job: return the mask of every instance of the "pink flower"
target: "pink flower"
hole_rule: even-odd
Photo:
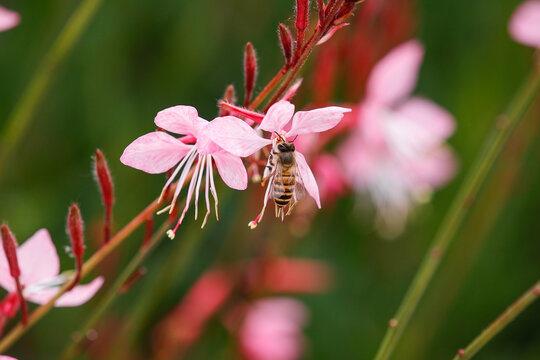
[[[307,318],[307,310],[301,303],[295,300],[286,298],[275,298],[257,301],[249,310],[240,329],[240,338],[242,349],[246,357],[251,360],[293,360],[297,359],[301,356],[303,348],[303,343],[302,328],[306,322]]]
[[[18,359],[8,356],[4,355],[0,355],[0,360],[16,360]]]
[[[193,171],[187,194],[185,207],[174,229],[168,231],[168,237],[173,238],[189,207],[194,192],[195,194],[195,218],[197,220],[199,191],[206,170],[205,195],[207,212],[202,224],[203,228],[210,212],[209,190],[215,201],[216,218],[218,218],[218,199],[213,176],[213,161],[221,177],[226,184],[233,189],[244,190],[247,186],[247,173],[240,157],[227,152],[214,143],[208,135],[208,128],[209,122],[199,117],[196,108],[189,106],[175,106],[161,111],[156,115],[155,124],[159,127],[173,133],[188,135],[182,138],[177,138],[160,131],[153,132],[142,136],[131,143],[125,150],[120,159],[124,164],[152,174],[163,173],[176,166],[174,171],[163,188],[162,195],[178,174],[182,170],[171,204],[161,211],[169,210],[169,214],[173,211],[179,194],[191,171]],[[226,121],[241,120],[228,116],[220,118]]]
[[[7,9],[1,6],[0,7],[0,32],[8,30],[18,25],[20,21],[20,17],[19,14],[13,11]]]
[[[409,97],[415,86],[424,51],[422,46],[418,41],[412,40],[397,47],[376,64],[368,80],[365,100],[360,105],[358,126],[351,138],[342,146],[339,152],[344,168],[358,191],[369,193],[377,209],[377,221],[379,229],[389,237],[393,237],[402,231],[412,204],[424,200],[434,188],[440,187],[454,175],[455,162],[452,152],[443,143],[453,133],[455,126],[454,119],[448,112],[429,100],[418,97]]]
[[[45,304],[57,294],[59,287],[69,280],[68,276],[59,273],[60,267],[60,263],[56,250],[47,229],[41,229],[25,242],[17,248],[17,255],[21,272],[21,281],[24,288],[23,293],[26,300],[40,304]],[[61,307],[69,307],[78,306],[83,304],[93,297],[103,284],[103,277],[98,277],[88,284],[77,286],[57,299],[54,306]],[[5,255],[0,255],[0,286],[10,293],[16,292],[16,286],[14,280],[10,275],[9,268]]]
[[[336,126],[343,117],[344,113],[349,112],[350,109],[333,106],[307,111],[294,112],[295,108],[290,102],[283,100],[271,106],[261,122],[259,128],[272,134],[270,139],[262,137],[253,129],[243,121],[234,117],[220,118],[213,121],[209,129],[213,141],[224,149],[237,156],[245,157],[253,154],[263,147],[271,144],[275,146],[278,140],[283,139],[294,141],[296,136],[326,131]],[[295,157],[298,175],[306,190],[320,208],[320,201],[319,190],[313,174],[302,153],[295,150]],[[272,177],[270,177],[264,200],[263,209],[257,218],[249,224],[251,228],[255,228],[262,218],[270,193]]]
[[[540,48],[540,1],[536,0],[531,0],[523,3],[518,7],[512,16],[509,25],[509,32],[515,41],[525,45],[537,48]]]

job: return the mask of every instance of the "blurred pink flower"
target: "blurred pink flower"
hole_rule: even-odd
[[[540,1],[536,0],[530,0],[532,1],[527,1],[518,6],[513,15],[509,23],[509,32],[515,41],[525,45],[537,48],[540,48]]]
[[[146,134],[133,141],[125,150],[120,159],[124,164],[152,174],[163,173],[176,166],[176,168],[164,186],[161,196],[183,168],[171,204],[162,211],[168,210],[172,214],[177,199],[190,171],[193,171],[188,190],[185,207],[174,229],[168,231],[168,237],[173,238],[189,207],[194,192],[195,194],[195,219],[197,219],[199,191],[204,174],[206,170],[205,187],[205,195],[207,212],[202,224],[203,228],[210,212],[209,190],[215,201],[216,218],[218,218],[218,199],[213,176],[213,160],[222,179],[229,187],[239,190],[244,190],[247,186],[247,172],[240,157],[227,152],[214,143],[208,135],[208,126],[210,122],[199,117],[196,108],[189,106],[175,106],[161,111],[156,115],[155,124],[159,127],[172,133],[188,135],[182,138],[176,138],[162,131],[158,131]],[[227,116],[219,119],[229,119],[242,121],[233,117]],[[196,165],[191,169],[196,159]]]
[[[19,14],[13,11],[7,9],[1,6],[0,7],[0,32],[8,30],[18,25],[20,21],[20,17]]]
[[[4,355],[0,355],[0,360],[16,360],[18,359],[8,356]]]
[[[212,122],[210,127],[210,136],[219,146],[235,155],[246,157],[253,154],[263,147],[275,143],[279,136],[292,141],[296,136],[326,131],[336,126],[350,109],[335,106],[316,109],[309,111],[300,111],[295,113],[295,106],[288,101],[282,100],[271,106],[261,122],[259,128],[272,134],[270,139],[263,138],[252,128],[242,120],[232,117],[219,118]],[[306,190],[315,201],[318,207],[321,208],[319,191],[316,181],[310,168],[301,152],[295,150],[295,155],[298,173]],[[269,183],[264,200],[264,207],[256,220],[250,223],[250,227],[255,227],[262,217],[270,192],[271,180]]]
[[[17,248],[17,255],[21,272],[21,282],[24,288],[23,293],[26,300],[40,304],[45,304],[57,294],[59,287],[70,279],[64,274],[60,274],[60,263],[56,250],[47,229],[41,229],[25,242]],[[56,307],[69,307],[78,306],[83,304],[93,297],[103,284],[103,277],[98,277],[88,284],[77,286],[57,299],[55,303]],[[5,255],[0,255],[0,286],[10,293],[16,293],[16,288],[15,281],[11,278],[8,264]]]
[[[313,163],[314,173],[319,185],[321,198],[329,201],[333,201],[345,193],[348,186],[348,181],[341,164],[337,158],[329,154],[321,154],[314,159]]]
[[[397,47],[376,64],[368,80],[365,100],[360,105],[358,126],[349,140],[340,148],[339,152],[343,165],[353,184],[359,192],[368,192],[377,208],[377,223],[381,232],[390,238],[402,232],[412,204],[426,199],[433,189],[441,186],[453,176],[455,169],[455,159],[450,149],[442,143],[453,133],[455,126],[454,118],[445,110],[431,101],[420,97],[409,97],[415,86],[424,51],[423,47],[417,40],[412,40]]]
[[[240,329],[240,340],[243,352],[246,357],[251,360],[294,360],[299,358],[302,353],[304,340],[302,334],[302,328],[306,322],[308,314],[306,308],[299,302],[295,300],[286,298],[274,298],[257,301],[248,311]]]

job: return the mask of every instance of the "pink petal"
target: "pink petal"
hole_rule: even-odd
[[[60,265],[58,255],[55,247],[51,239],[50,235],[46,229],[40,229],[24,243],[18,247],[17,252],[19,263],[21,270],[21,281],[26,286],[36,284],[52,278],[58,275],[60,270]]]
[[[394,49],[376,64],[372,71],[367,84],[367,95],[370,100],[379,102],[387,105],[391,105],[403,98],[412,92],[416,84],[418,76],[418,72],[423,58],[424,50],[422,44],[415,40],[411,40]]]
[[[161,111],[157,114],[154,121],[157,126],[172,133],[195,135],[195,127],[198,117],[198,113],[195,108],[190,106],[180,105],[168,108]]]
[[[231,188],[238,190],[245,190],[247,187],[247,173],[243,163],[240,157],[231,154],[224,151],[213,153],[212,155],[221,178]]]
[[[444,185],[455,175],[457,166],[455,157],[452,151],[447,146],[441,146],[425,156],[416,160],[409,165],[410,175],[415,186],[424,187],[428,186],[432,188],[438,188]]]
[[[0,360],[17,360],[17,359],[10,356],[2,355],[0,355]]]
[[[218,145],[225,150],[237,156],[245,157],[251,155],[261,148],[271,143],[271,140],[262,138],[259,134],[243,121],[237,118],[230,116],[219,117],[210,122],[210,124],[207,129],[207,135]]]
[[[423,131],[429,134],[430,142],[435,143],[443,141],[452,135],[455,129],[455,121],[452,115],[447,111],[433,102],[424,98],[414,97],[409,100],[399,107],[397,111],[400,114],[406,117],[408,122],[414,123],[416,127],[423,129]]]
[[[15,12],[0,6],[0,32],[8,30],[14,27],[19,24],[20,20],[20,18],[19,14]]]
[[[61,296],[55,303],[55,307],[73,307],[81,305],[85,303],[91,299],[101,287],[104,281],[103,277],[97,277],[91,283],[76,286],[70,291]],[[48,288],[36,293],[27,295],[27,299],[32,302],[43,305],[52,299],[58,293],[58,288]]]
[[[129,145],[124,151],[120,159],[123,164],[153,174],[165,172],[171,168],[180,161],[182,157],[186,155],[192,146],[183,143],[177,139],[163,132],[154,132],[144,135],[138,138]]]
[[[309,111],[300,111],[295,114],[292,121],[292,126],[286,136],[289,137],[303,134],[326,131],[336,126],[341,120],[346,112],[350,112],[351,109],[333,106],[329,107],[321,108]]]
[[[286,100],[281,100],[270,107],[260,125],[260,129],[271,132],[275,131],[280,132],[291,119],[294,113],[295,106]]]
[[[286,101],[290,101],[295,95],[302,84],[303,80],[302,78],[301,78],[294,82],[289,88],[283,96],[282,100]]]
[[[346,26],[351,25],[348,23],[342,23],[342,24],[335,26],[334,26],[317,42],[317,46],[322,44],[329,40],[337,31],[338,30]]]
[[[523,3],[517,8],[512,17],[509,24],[509,32],[513,39],[518,42],[525,45],[540,48],[540,1],[533,0],[535,1],[527,1]]]
[[[306,190],[313,198],[316,201],[318,208],[321,208],[319,190],[314,176],[311,170],[304,157],[300,152],[296,151],[295,153],[298,171],[302,180],[304,186]]]

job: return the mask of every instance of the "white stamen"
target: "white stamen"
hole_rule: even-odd
[[[214,182],[213,174],[212,159],[210,154],[207,163],[210,174],[210,189],[215,202],[215,206],[216,218],[219,222],[218,205],[219,201],[218,200],[217,193]]]
[[[197,150],[193,147],[182,159],[169,178],[165,184],[160,195],[158,202],[159,203],[161,202],[166,190],[168,187],[172,182],[182,167],[186,162],[193,152]]]
[[[182,188],[193,163],[196,156],[197,156],[196,152],[195,152],[191,154],[189,159],[186,164],[182,172],[176,189],[173,198],[171,202],[171,207],[169,211],[169,215],[173,212],[176,205],[176,201],[180,192]]]
[[[197,181],[197,177],[199,174],[199,168],[201,164],[200,160],[201,156],[200,154],[199,157],[199,161],[195,167],[193,173],[188,190],[188,192],[185,203],[185,206],[180,217],[177,224],[181,224],[189,208],[189,207],[193,193],[194,188]]]
[[[211,155],[206,155],[206,164],[207,166],[205,180],[205,197],[206,207],[207,211],[200,229],[204,228],[205,224],[206,224],[208,217],[210,213],[210,209],[209,190],[209,177],[210,175],[208,169],[208,163],[212,162],[207,158]]]
[[[200,155],[199,158],[200,166],[200,170],[198,175],[196,188],[195,191],[195,220],[197,220],[198,214],[198,205],[200,188],[202,180],[204,173],[206,156]]]

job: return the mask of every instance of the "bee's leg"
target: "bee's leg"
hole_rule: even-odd
[[[264,175],[261,181],[261,186],[263,186],[263,188],[268,180],[269,179],[273,176],[274,176],[276,172],[275,169],[270,173],[265,175]]]
[[[288,210],[286,214],[286,216],[289,216],[296,205],[297,203],[297,201],[291,201],[290,206],[289,204]]]
[[[275,204],[275,217],[279,217],[279,208],[277,204]]]

